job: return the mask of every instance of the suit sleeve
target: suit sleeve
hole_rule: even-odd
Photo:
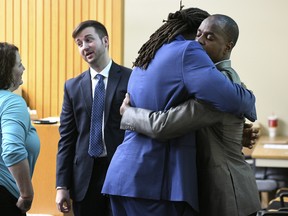
[[[252,92],[244,88],[240,85],[231,82],[227,77],[217,70],[213,63],[208,56],[201,47],[194,43],[188,46],[183,57],[183,67],[182,72],[184,85],[189,93],[189,95],[196,98],[207,102],[217,109],[221,111],[231,113],[241,117],[245,116],[247,118],[251,121],[255,121],[257,119],[255,105],[255,97]]]
[[[124,113],[122,117],[121,124],[121,129],[128,130],[132,130],[150,137],[157,139],[169,139],[181,136],[187,133],[215,123],[221,119],[223,113],[212,109],[206,105],[203,104],[192,99],[191,99],[176,107],[173,107],[166,111],[153,111],[145,109],[138,108],[134,108],[130,107]]]
[[[60,117],[60,123],[61,123],[59,128],[60,138],[58,145],[57,161],[56,168],[56,186],[58,186],[70,188],[72,184],[71,180],[72,180],[73,161],[75,149],[76,135],[77,134],[76,127],[75,119],[73,113],[71,101],[67,88],[67,82],[64,88],[64,96],[61,114]]]

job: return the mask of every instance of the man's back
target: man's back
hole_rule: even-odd
[[[195,136],[193,131],[184,136],[164,142],[157,141],[132,131],[127,131],[123,143],[118,147],[109,167],[102,192],[105,194],[135,197],[159,200],[162,199],[167,200],[188,202],[194,209],[198,209]],[[155,110],[165,110],[185,100],[189,97],[195,96],[209,101],[215,106],[225,110],[232,110],[237,103],[237,111],[241,103],[235,95],[235,91],[231,82],[216,70],[213,63],[208,57],[200,44],[194,41],[186,41],[182,36],[178,36],[175,41],[162,46],[158,51],[146,71],[139,68],[134,69],[131,75],[128,86],[128,91],[131,95],[133,106]],[[115,179],[119,179],[121,183],[115,185]],[[231,100],[231,104],[227,104],[227,100]]]
[[[117,195],[146,198],[160,200],[159,199],[180,201],[183,199],[196,209],[198,208],[197,196],[196,159],[196,152],[193,132],[177,139],[166,142],[160,142],[134,132],[127,131],[123,142],[118,148],[112,159],[107,175],[102,192]],[[133,99],[132,104],[138,107],[150,108],[155,110],[166,109],[187,99],[189,93],[186,89],[182,74],[183,62],[182,57],[187,45],[191,43],[184,40],[179,40],[166,45],[158,51],[154,59],[150,64],[147,70],[142,70],[139,68],[134,69],[131,75],[128,86],[128,91],[131,95]],[[122,184],[109,184],[114,179],[120,179]],[[202,48],[198,43],[194,42],[201,52],[206,55]],[[207,57],[208,65],[210,69],[213,64]],[[185,163],[190,164],[189,167],[180,165]],[[175,163],[175,167],[170,165]]]

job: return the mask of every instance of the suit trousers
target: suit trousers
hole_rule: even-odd
[[[20,209],[16,206],[18,199],[11,194],[5,187],[0,185],[0,213],[1,215],[18,216],[26,216],[25,212],[24,214],[23,214]]]
[[[110,196],[111,205],[113,216],[170,216],[198,216],[198,213],[192,209],[192,208],[188,203],[180,201],[178,202],[174,201],[160,200],[156,200],[137,198],[118,196],[114,196]]]
[[[74,216],[93,216],[97,215],[106,216],[111,216],[111,210],[109,198],[108,196],[101,194],[102,187],[104,182],[109,163],[107,157],[102,157],[100,158],[95,158],[94,160],[94,164],[92,173],[88,189],[86,194],[83,200],[78,202],[72,200]]]

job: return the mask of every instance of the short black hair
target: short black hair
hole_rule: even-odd
[[[98,34],[101,39],[105,36],[109,37],[108,36],[108,33],[106,27],[101,23],[95,20],[88,20],[81,22],[74,30],[71,36],[75,39],[80,32],[84,29],[88,27],[92,27],[94,28],[96,33]]]
[[[239,28],[236,22],[230,17],[226,15],[220,14],[214,14],[210,16],[216,18],[217,21],[223,23],[224,25],[224,31],[226,35],[228,41],[229,41],[233,42],[234,46],[236,45],[239,35]]]

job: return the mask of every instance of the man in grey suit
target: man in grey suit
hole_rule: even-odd
[[[155,112],[148,110],[136,108],[128,108],[127,104],[130,100],[126,99],[121,108],[123,115],[121,124],[121,128],[135,131],[157,139],[171,139],[182,135],[192,130],[197,130],[197,160],[198,178],[200,215],[208,216],[212,215],[217,216],[241,216],[256,215],[256,212],[261,208],[256,184],[254,174],[249,164],[247,164],[242,153],[242,139],[244,119],[235,116],[231,114],[220,112],[200,101],[190,100],[178,106],[165,111]],[[227,16],[223,15],[212,15],[205,19],[200,26],[197,33],[196,38],[206,51],[220,71],[227,76],[234,82],[241,83],[240,79],[236,72],[231,68],[230,56],[231,52],[237,41],[239,32],[238,27],[234,20]]]
[[[202,21],[208,17],[206,12],[198,8],[179,9],[174,13],[169,13],[167,20],[157,29],[141,47],[128,83],[128,91],[132,98],[131,104],[137,107],[154,110],[166,110],[194,97],[208,102],[223,111],[233,113],[238,116],[244,116],[253,121],[257,118],[255,106],[255,96],[240,85],[232,82],[218,70],[203,48],[197,41],[193,40]],[[198,215],[198,192],[196,158],[196,135],[194,130],[183,136],[163,142],[156,140],[133,131],[126,131],[124,141],[118,146],[109,166],[103,187],[102,192],[109,195],[114,216],[169,216]]]
[[[121,117],[119,113],[119,109],[127,90],[127,84],[130,76],[131,70],[115,63],[109,56],[109,39],[107,31],[104,25],[94,20],[88,20],[79,24],[74,30],[72,35],[82,57],[89,65],[89,69],[78,76],[69,80],[65,83],[63,104],[60,119],[60,137],[57,156],[56,184],[57,188],[56,203],[60,212],[67,213],[71,210],[70,195],[73,201],[73,211],[75,216],[93,216],[97,215],[106,216],[110,215],[109,197],[100,194],[109,163],[117,147],[122,141],[124,137],[124,131],[120,129],[120,123]],[[104,113],[100,113],[99,117],[95,121],[91,122],[91,117],[93,98],[93,94],[96,84],[102,80],[104,81],[105,93],[105,98]],[[94,122],[103,123],[101,135],[103,133],[103,140],[101,137],[102,153],[98,156],[91,156],[88,152],[90,140],[90,124],[94,124]],[[95,75],[105,77],[98,80]],[[99,102],[95,95],[94,101]]]

